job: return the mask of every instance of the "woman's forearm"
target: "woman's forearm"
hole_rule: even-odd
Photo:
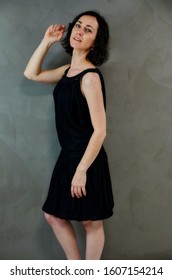
[[[28,63],[24,72],[24,75],[29,79],[35,80],[33,79],[40,74],[42,67],[43,62],[46,55],[51,45],[45,40],[43,39],[31,57]]]
[[[102,146],[104,140],[106,136],[106,132],[104,131],[94,131],[94,132],[91,137],[87,147],[83,156],[77,168],[78,171],[81,171],[86,172],[97,156]]]
[[[24,72],[24,75],[29,79],[40,81],[40,80],[38,77],[41,72],[44,59],[49,49],[53,43],[58,42],[61,40],[66,29],[66,26],[64,25],[51,25],[46,31],[43,39],[31,57],[28,63]],[[41,80],[44,81],[51,80],[48,78],[47,80],[47,77],[45,77]]]

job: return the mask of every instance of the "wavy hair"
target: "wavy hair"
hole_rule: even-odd
[[[68,54],[72,55],[73,49],[70,44],[70,38],[72,30],[74,26],[79,19],[80,18],[85,15],[92,16],[96,18],[98,23],[98,29],[94,44],[94,48],[88,53],[87,58],[90,62],[92,62],[95,66],[99,66],[101,65],[107,60],[108,56],[109,33],[109,28],[107,23],[103,16],[101,16],[99,12],[95,11],[87,11],[82,13],[75,17],[71,24],[70,22],[67,29],[67,31],[66,35],[61,41],[61,43],[63,47]]]

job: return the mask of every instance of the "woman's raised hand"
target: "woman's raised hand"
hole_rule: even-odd
[[[48,41],[48,43],[52,44],[52,43],[60,41],[62,38],[66,29],[66,26],[64,25],[56,25],[58,24],[54,25],[49,26],[49,27],[46,31],[44,37],[44,39]]]

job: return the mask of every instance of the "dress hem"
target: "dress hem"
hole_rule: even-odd
[[[102,215],[98,217],[87,217],[83,218],[71,217],[63,215],[58,215],[50,211],[47,211],[42,208],[42,211],[50,215],[52,215],[56,217],[57,218],[58,218],[71,221],[76,221],[80,222],[85,221],[95,221],[108,219],[108,218],[112,217],[113,213],[113,211],[109,212],[107,215],[103,215],[102,217]]]

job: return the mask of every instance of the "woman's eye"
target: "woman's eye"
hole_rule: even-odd
[[[86,29],[85,28],[86,32],[92,32],[91,29],[87,28]]]
[[[85,32],[87,33],[91,32],[92,34],[92,30],[88,28],[84,28]],[[81,25],[78,23],[76,23],[75,26],[77,28],[81,28]]]
[[[80,28],[80,24],[76,23],[75,26],[78,28]]]

